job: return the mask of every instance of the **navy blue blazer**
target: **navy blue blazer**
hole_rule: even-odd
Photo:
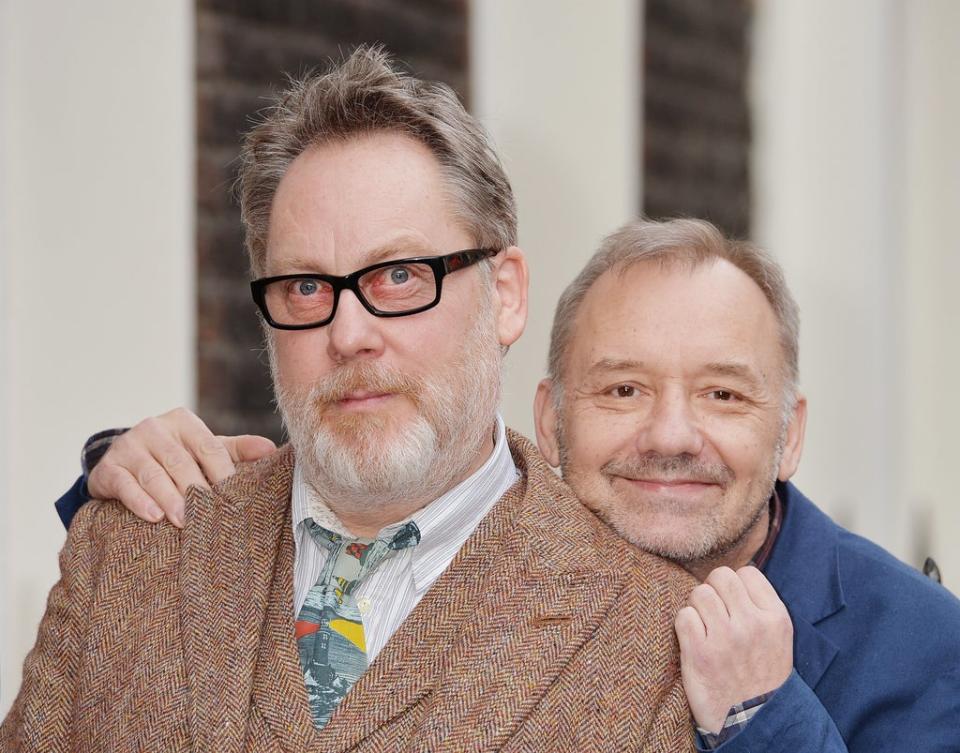
[[[790,483],[776,486],[785,508],[783,525],[765,572],[789,610],[794,626],[794,672],[741,733],[717,749],[725,752],[748,751],[835,752],[957,753],[960,749],[960,602],[948,591],[872,543],[838,526]]]

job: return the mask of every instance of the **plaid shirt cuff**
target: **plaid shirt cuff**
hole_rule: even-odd
[[[65,528],[69,529],[74,516],[91,498],[87,483],[90,473],[110,447],[114,439],[126,431],[126,429],[113,429],[97,433],[88,439],[84,445],[81,454],[81,462],[82,474],[68,491],[59,498],[55,504],[56,510]]]
[[[86,482],[90,474],[109,449],[115,439],[127,431],[127,428],[116,428],[99,432],[89,437],[82,448],[81,457],[81,465],[84,481]]]
[[[773,695],[775,690],[755,697],[734,706],[729,710],[721,730],[717,733],[712,733],[699,727],[696,728],[698,737],[698,746],[701,750],[710,751],[717,749],[721,745],[735,736],[746,727],[750,720],[759,712],[762,707]]]

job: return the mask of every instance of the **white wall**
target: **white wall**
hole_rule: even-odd
[[[960,209],[960,36],[960,4],[952,0],[926,0],[909,4],[904,26],[904,112],[907,116],[904,135],[905,168],[903,174],[904,208],[903,249],[907,260],[903,276],[904,318],[907,335],[902,359],[905,385],[904,461],[907,485],[904,503],[912,510],[929,511],[927,534],[931,547],[944,570],[945,583],[960,593],[960,518],[954,465],[960,452],[960,402],[956,398],[956,376],[960,371],[960,239],[955,220]]]
[[[532,404],[535,386],[544,373],[551,321],[557,297],[596,249],[602,237],[639,211],[639,135],[640,103],[639,68],[642,4],[633,0],[605,0],[601,4],[573,0],[477,0],[471,4],[471,76],[472,110],[489,129],[512,183],[518,201],[520,243],[528,256],[531,272],[531,311],[527,331],[507,357],[504,408],[507,423],[533,438]]]
[[[756,4],[754,75],[755,135],[755,235],[782,260],[802,311],[801,382],[811,404],[805,454],[797,481],[810,495],[842,521],[914,563],[921,550],[933,551],[945,568],[948,585],[960,583],[960,553],[949,541],[960,533],[948,474],[950,461],[960,449],[954,428],[960,419],[947,376],[959,366],[958,309],[952,287],[959,281],[956,233],[947,224],[960,205],[957,135],[960,130],[960,53],[956,45],[960,6],[952,0],[807,0],[765,0]]]
[[[0,663],[0,717],[4,716],[17,690],[24,656],[32,645],[49,588],[57,577],[57,553],[65,535],[51,503],[74,481],[81,441],[95,428],[124,424],[174,405],[193,402],[194,363],[193,220],[193,4],[184,0],[59,2],[0,0],[0,283],[0,428]]]

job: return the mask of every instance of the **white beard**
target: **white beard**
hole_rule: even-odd
[[[278,404],[299,462],[303,463],[305,478],[320,498],[338,507],[364,511],[401,501],[435,499],[465,476],[492,432],[501,389],[501,352],[495,334],[491,300],[485,301],[454,363],[423,378],[412,378],[375,361],[348,362],[307,389],[298,391],[280,388],[272,348],[271,359]],[[416,417],[401,424],[392,415],[373,412],[341,416],[327,414],[326,407],[357,388],[402,396],[416,406]]]

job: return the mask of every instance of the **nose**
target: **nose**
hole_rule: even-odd
[[[651,452],[667,457],[685,454],[696,456],[702,451],[704,441],[697,418],[686,394],[677,390],[657,396],[651,409],[645,418],[641,431],[637,435],[637,445],[641,454]]]
[[[352,291],[344,290],[340,295],[334,318],[327,327],[328,335],[328,353],[333,362],[342,362],[364,357],[375,358],[383,353],[384,344],[380,328],[383,320],[375,317],[365,309]]]

